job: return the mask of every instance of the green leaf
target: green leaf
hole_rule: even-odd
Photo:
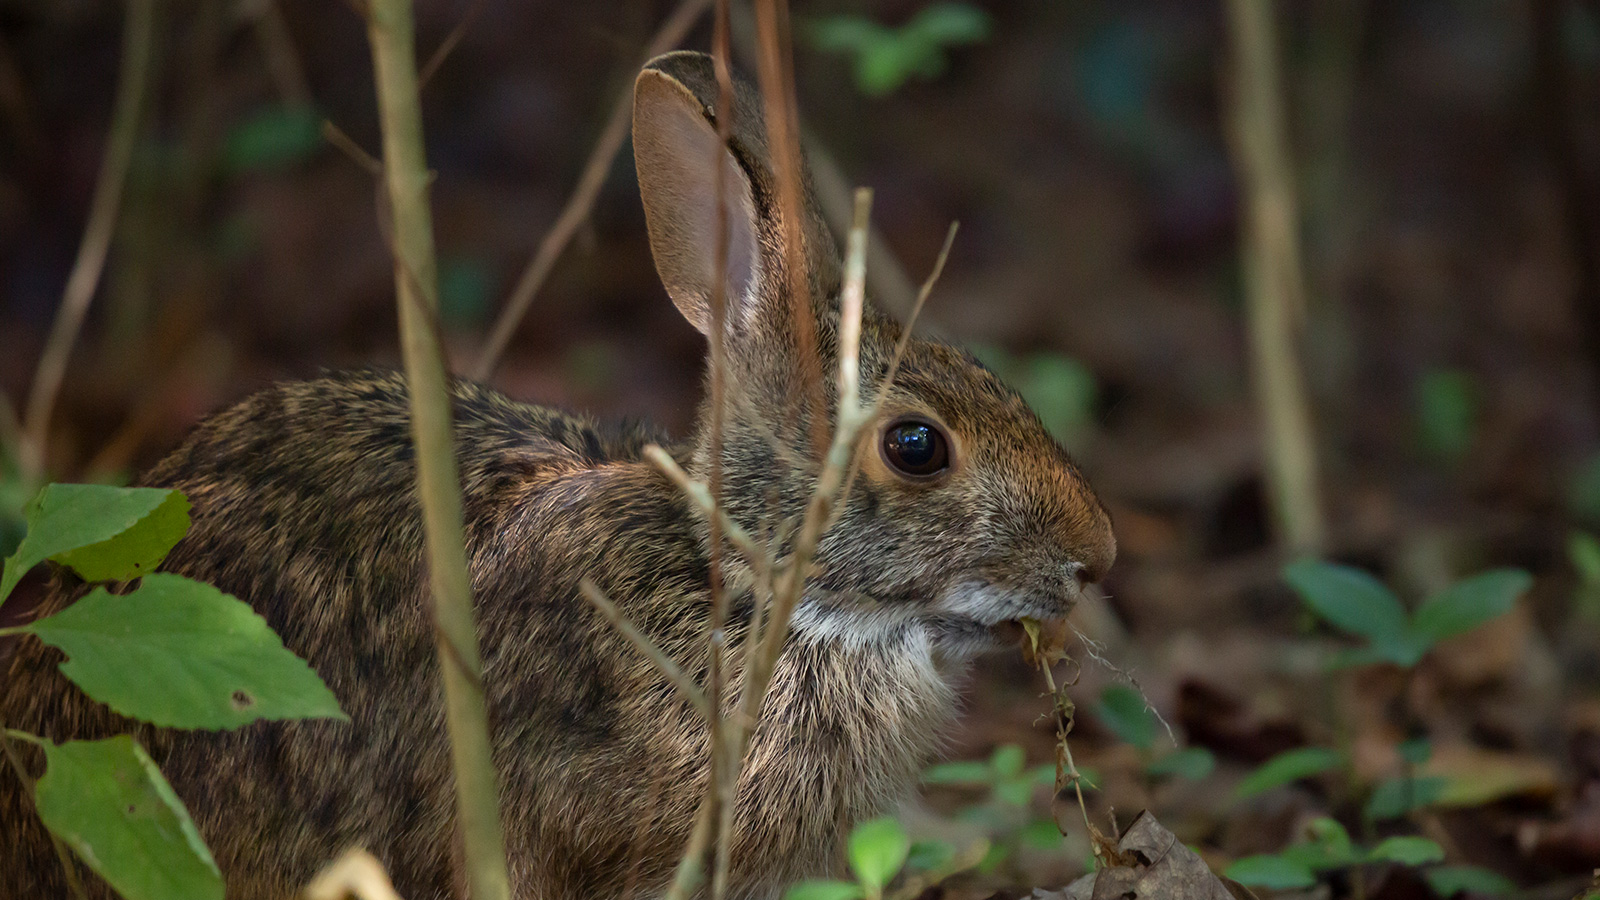
[[[1408,618],[1397,597],[1383,584],[1366,572],[1350,567],[1308,559],[1286,566],[1284,577],[1318,615],[1342,630],[1377,641],[1401,639],[1408,631]]]
[[[1347,830],[1336,820],[1326,816],[1313,819],[1307,826],[1310,841],[1286,849],[1280,854],[1283,858],[1298,862],[1315,871],[1345,867],[1359,862],[1362,857],[1356,850]]]
[[[1111,684],[1103,690],[1094,712],[1100,721],[1123,741],[1140,749],[1148,749],[1156,738],[1156,723],[1141,694],[1129,685]]]
[[[990,784],[994,779],[994,774],[989,763],[978,761],[957,761],[934,765],[925,770],[922,776],[922,781],[927,784],[976,786]]]
[[[154,569],[187,530],[189,504],[180,492],[153,488],[123,488],[101,485],[51,484],[42,489],[27,507],[28,533],[6,563],[0,581],[0,600],[4,599],[28,570],[49,558],[72,567],[87,581],[130,580]]]
[[[1448,783],[1444,777],[1427,776],[1389,779],[1379,783],[1374,789],[1364,810],[1365,817],[1371,821],[1380,821],[1404,816],[1412,811],[1431,805],[1443,795]]]
[[[1028,770],[1025,776],[1036,784],[1048,787],[1053,787],[1055,783],[1055,767],[1051,764],[1041,764]],[[1080,774],[1084,771],[1080,769]]]
[[[1307,747],[1285,752],[1269,760],[1240,782],[1235,791],[1235,797],[1241,799],[1258,795],[1268,790],[1339,767],[1344,763],[1344,756],[1336,749],[1321,747]]]
[[[885,817],[866,821],[856,826],[849,837],[848,850],[850,864],[861,884],[871,890],[881,890],[898,872],[908,856],[910,842],[900,824],[892,818]]]
[[[1424,871],[1423,875],[1433,891],[1441,898],[1448,898],[1462,891],[1495,895],[1510,895],[1518,889],[1513,882],[1501,875],[1483,867],[1463,865],[1433,867]]]
[[[1062,843],[1064,838],[1055,822],[1048,819],[1037,819],[1030,822],[1019,831],[1018,836],[1021,842],[1027,845],[1038,849],[1049,850],[1058,848]]]
[[[1304,865],[1275,855],[1256,855],[1237,860],[1224,870],[1224,876],[1247,886],[1258,886],[1276,890],[1310,887],[1317,882],[1314,873]]]
[[[942,841],[915,841],[910,846],[906,862],[906,869],[918,871],[927,871],[943,866],[954,858],[955,850],[950,844]]]
[[[991,757],[990,764],[993,771],[998,775],[1005,778],[1013,778],[1021,773],[1025,762],[1025,752],[1018,744],[1005,744],[996,748]]]
[[[147,754],[131,737],[125,735],[98,741],[76,741],[59,745],[43,743],[48,768],[36,787],[36,805],[42,821],[126,900],[157,900],[223,898],[223,880],[209,852],[181,802]]]
[[[1600,453],[1596,453],[1588,458],[1581,466],[1570,482],[1568,494],[1568,506],[1576,518],[1589,525],[1600,525]]]
[[[176,575],[159,573],[145,577],[138,589],[122,597],[100,588],[53,616],[25,625],[26,630],[69,655],[60,670],[92,697],[121,714],[161,726],[196,729],[235,728],[258,719],[313,718],[346,718],[329,690],[305,662],[284,648],[279,638],[249,606],[211,586]]]
[[[1396,836],[1385,839],[1369,851],[1368,860],[1375,862],[1387,861],[1412,866],[1418,866],[1441,861],[1446,857],[1443,848],[1430,839],[1416,836]]]
[[[1418,431],[1423,450],[1432,456],[1449,461],[1459,460],[1470,448],[1477,430],[1478,414],[1478,395],[1476,383],[1470,374],[1459,370],[1436,370],[1426,373],[1416,384],[1416,396]]]
[[[323,143],[321,132],[322,116],[312,107],[305,105],[287,105],[266,108],[256,112],[237,124],[226,137],[222,155],[224,169],[232,172],[283,169],[308,159],[320,149]]]
[[[1209,775],[1215,768],[1215,756],[1205,747],[1189,747],[1166,755],[1154,761],[1145,767],[1146,774],[1150,776],[1175,776],[1191,780],[1200,780]]]
[[[784,892],[784,900],[857,900],[865,895],[859,885],[849,882],[829,880],[811,880],[792,885]]]
[[[810,41],[816,48],[825,52],[835,52],[854,51],[870,47],[892,37],[890,30],[875,22],[857,15],[841,15],[820,19],[812,22],[807,30]]]
[[[1533,578],[1526,572],[1516,569],[1498,569],[1456,583],[1437,594],[1418,610],[1415,616],[1415,629],[1436,641],[1471,631],[1488,621],[1510,611],[1518,598],[1528,590]]]

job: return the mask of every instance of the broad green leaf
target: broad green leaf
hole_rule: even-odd
[[[1381,821],[1403,816],[1413,811],[1433,804],[1441,797],[1447,785],[1447,780],[1441,777],[1426,776],[1418,777],[1389,779],[1379,783],[1370,796],[1363,813],[1370,821]]]
[[[1093,423],[1097,386],[1091,369],[1076,360],[1062,355],[1041,353],[1032,356],[1014,366],[1012,378],[1017,389],[1038,415],[1048,431],[1059,441],[1073,442],[1085,427]]]
[[[1006,744],[996,748],[991,757],[990,766],[997,775],[1006,778],[1013,778],[1021,773],[1025,762],[1025,752],[1018,744]]]
[[[1512,881],[1493,871],[1482,867],[1465,865],[1433,866],[1422,873],[1434,892],[1442,898],[1449,898],[1462,891],[1502,896],[1514,893],[1518,888]]]
[[[848,840],[848,854],[851,867],[861,883],[870,889],[881,889],[897,874],[908,856],[910,842],[900,824],[892,818],[884,817],[863,822],[854,828]]]
[[[1095,709],[1095,713],[1099,720],[1123,741],[1140,749],[1148,749],[1156,738],[1156,722],[1140,693],[1129,685],[1113,684],[1105,688]]]
[[[189,504],[180,492],[153,488],[123,488],[101,485],[51,484],[42,489],[27,507],[28,533],[5,564],[0,581],[0,600],[4,599],[28,570],[49,558],[72,567],[87,581],[130,580],[154,569],[187,530]]]
[[[1321,747],[1307,747],[1288,751],[1270,759],[1241,781],[1235,790],[1236,798],[1242,799],[1261,794],[1268,790],[1339,767],[1344,763],[1344,756],[1336,749]]]
[[[784,892],[784,900],[857,900],[865,895],[859,885],[849,882],[829,880],[813,880],[802,882],[791,886]]]
[[[1518,599],[1532,584],[1531,576],[1520,569],[1499,569],[1472,577],[1455,584],[1437,594],[1418,610],[1415,616],[1415,627],[1418,632],[1427,635],[1436,641],[1465,633],[1509,611]]]
[[[1304,865],[1288,860],[1276,855],[1258,855],[1239,859],[1224,869],[1224,876],[1247,886],[1257,886],[1278,890],[1311,887],[1316,881],[1314,873]]]
[[[1396,836],[1385,839],[1369,851],[1368,859],[1375,862],[1384,861],[1393,862],[1411,866],[1419,866],[1443,860],[1445,855],[1443,848],[1430,839],[1416,836]]]
[[[127,900],[222,899],[224,881],[184,807],[149,756],[127,735],[104,740],[43,744],[48,767],[36,787],[36,805],[43,823]]]
[[[922,775],[922,781],[927,784],[944,785],[961,785],[974,786],[990,784],[995,777],[989,763],[969,760],[944,763],[929,767]]]
[[[1050,764],[1041,764],[1028,770],[1026,777],[1039,785],[1049,787],[1055,785],[1055,766]]]
[[[906,862],[906,869],[918,871],[927,871],[944,865],[954,858],[955,850],[950,844],[942,841],[915,841],[910,846]]]
[[[235,126],[226,138],[222,156],[225,168],[232,172],[285,168],[308,159],[323,146],[322,117],[313,107],[302,105],[273,106],[258,111]]]
[[[1408,618],[1398,599],[1387,587],[1366,572],[1350,567],[1308,559],[1286,566],[1283,577],[1318,615],[1342,630],[1377,641],[1398,639],[1407,632]]]
[[[1215,766],[1215,756],[1205,747],[1189,747],[1166,755],[1154,761],[1145,767],[1146,774],[1150,776],[1175,776],[1191,780],[1203,779],[1213,771]]]
[[[345,718],[332,694],[307,664],[284,647],[280,639],[248,605],[211,586],[176,575],[161,573],[146,576],[138,589],[122,597],[100,588],[54,615],[25,626],[28,631],[69,655],[60,670],[91,696],[121,714],[166,727],[198,729],[235,728],[261,718]]]

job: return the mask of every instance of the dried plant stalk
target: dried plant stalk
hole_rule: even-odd
[[[632,107],[632,81],[618,99],[567,203],[541,242],[513,289],[472,374],[475,380],[484,381],[492,376],[517,327],[563,251],[591,212],[612,162],[628,136]],[[699,18],[710,7],[712,0],[684,0],[658,31],[646,49],[645,61],[679,45]]]
[[[96,181],[84,235],[32,383],[19,451],[21,475],[25,482],[36,482],[42,478],[51,417],[71,352],[98,285],[114,235],[149,80],[154,32],[154,0],[130,0],[124,30],[117,94],[106,149]]]
[[[1253,379],[1265,433],[1266,481],[1279,538],[1292,552],[1314,552],[1326,541],[1310,406],[1297,342],[1306,304],[1298,219],[1282,97],[1282,82],[1272,8],[1268,0],[1228,0],[1227,13],[1233,44],[1233,130],[1235,160],[1246,195],[1246,230],[1243,248]]]
[[[365,7],[382,125],[385,184],[391,213],[397,297],[417,465],[418,491],[425,529],[429,576],[456,785],[458,826],[463,844],[466,880],[473,900],[507,900],[509,880],[497,795],[497,781],[490,748],[487,710],[473,616],[471,585],[467,567],[459,475],[453,448],[450,393],[434,320],[437,307],[437,280],[428,191],[431,176],[425,165],[410,0],[373,0]]]

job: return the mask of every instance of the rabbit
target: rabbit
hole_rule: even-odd
[[[212,583],[250,603],[332,688],[351,721],[262,722],[233,732],[177,732],[137,726],[87,700],[55,671],[61,654],[28,640],[15,646],[0,698],[5,723],[61,740],[136,730],[190,810],[236,900],[287,898],[347,847],[369,847],[408,900],[461,896],[449,756],[428,600],[404,378],[394,373],[356,370],[270,387],[205,420],[141,482],[182,490],[193,504],[193,526],[163,568]],[[882,402],[862,433],[858,476],[820,542],[739,780],[730,845],[730,897],[775,898],[790,881],[842,872],[849,828],[903,802],[952,729],[962,676],[976,656],[1005,647],[1006,624],[1024,616],[1058,621],[1113,562],[1116,546],[1108,513],[1083,475],[1022,399],[962,349],[913,337],[892,383],[885,380],[902,327],[868,303],[859,346],[863,400]],[[454,432],[513,896],[524,898],[660,897],[683,850],[708,780],[708,722],[578,594],[584,575],[701,684],[708,667],[709,532],[706,520],[641,452],[657,442],[694,477],[707,478],[713,445],[703,404],[694,435],[677,442],[645,426],[611,427],[454,381]],[[717,138],[715,70],[705,54],[678,51],[648,62],[634,85],[634,150],[652,252],[669,298],[700,333],[710,333],[717,166],[728,175],[727,412],[721,455],[725,510],[750,533],[765,534],[801,513],[822,466],[812,426],[832,426],[842,263],[806,181],[802,228],[807,297],[790,297],[773,173],[756,93],[737,83],[728,144]],[[0,864],[13,897],[62,897],[60,866],[16,778],[0,775]],[[756,607],[750,566],[729,551],[720,555],[730,596],[728,705],[737,696],[743,639]],[[825,408],[810,400],[794,329],[794,307],[813,320]],[[82,592],[59,573],[46,611]],[[110,891],[82,866],[97,898]]]

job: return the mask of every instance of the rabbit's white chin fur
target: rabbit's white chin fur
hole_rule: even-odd
[[[791,622],[794,634],[802,640],[837,644],[856,649],[873,648],[936,647],[945,657],[969,657],[1015,645],[1018,634],[1006,627],[1025,617],[1048,621],[1063,619],[1069,608],[1059,600],[1019,589],[972,580],[955,585],[938,596],[933,603],[843,604],[808,598],[796,606]]]

